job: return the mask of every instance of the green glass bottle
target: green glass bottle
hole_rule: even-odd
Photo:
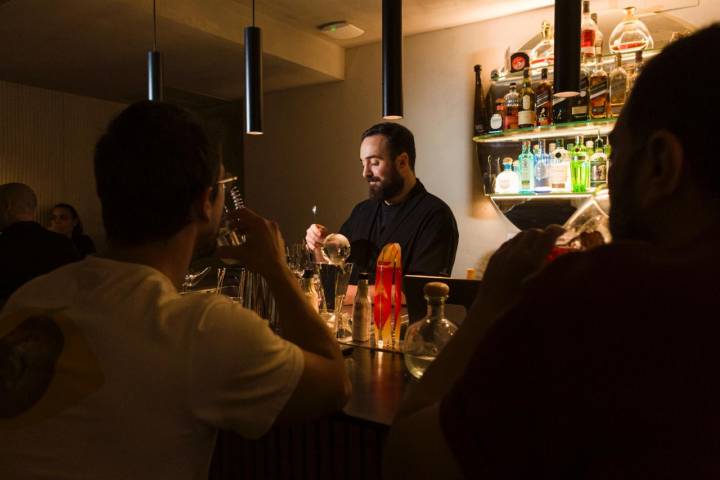
[[[586,193],[590,186],[590,172],[589,157],[586,150],[582,136],[577,136],[574,148],[572,152],[571,167],[571,181],[572,191],[575,193]]]
[[[518,158],[519,165],[520,185],[520,193],[527,194],[534,193],[534,156],[531,147],[531,141],[523,141],[521,153]]]

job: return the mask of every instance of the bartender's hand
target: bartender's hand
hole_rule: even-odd
[[[287,268],[285,245],[278,224],[259,215],[247,208],[231,212],[233,223],[233,227],[238,233],[246,236],[245,244],[238,246],[223,246],[217,248],[215,256],[219,258],[229,258],[237,260],[243,265],[267,278],[282,272]]]
[[[482,287],[482,295],[485,301],[491,302],[497,311],[508,307],[515,302],[526,279],[541,270],[547,262],[548,256],[555,244],[556,240],[565,231],[561,226],[551,225],[544,229],[532,229],[520,232],[510,240],[504,243],[491,258],[483,278]]]
[[[306,245],[309,250],[316,250],[323,246],[322,245],[325,239],[329,233],[326,227],[322,225],[318,224],[313,224],[306,230]]]

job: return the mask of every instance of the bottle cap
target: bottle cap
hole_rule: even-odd
[[[447,284],[440,282],[428,282],[424,287],[424,292],[425,296],[430,297],[445,297],[449,295],[449,287]]]
[[[314,276],[314,271],[310,269],[305,269],[307,270],[304,270],[302,278],[306,279],[313,278]]]

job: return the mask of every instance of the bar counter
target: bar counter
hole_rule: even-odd
[[[345,360],[353,388],[352,396],[342,412],[303,425],[289,426],[278,425],[259,440],[247,440],[232,432],[220,432],[210,472],[210,479],[248,479],[297,478],[320,479],[330,478],[357,479],[381,478],[381,457],[387,433],[403,397],[413,381],[404,364],[402,353],[374,350],[356,346]]]

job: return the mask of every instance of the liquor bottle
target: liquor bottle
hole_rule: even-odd
[[[598,13],[592,13],[591,18],[597,27],[595,39],[595,49],[594,55],[597,57],[602,57],[603,53],[604,37],[599,27],[598,18]]]
[[[523,141],[521,153],[518,158],[519,166],[520,184],[521,182],[520,193],[526,194],[533,193],[534,189],[534,157],[531,149],[531,145],[530,141]]]
[[[586,64],[582,64],[581,67],[580,74],[579,95],[572,98],[571,117],[572,121],[586,121],[589,117],[589,95],[588,97],[589,73]]]
[[[412,324],[408,327],[402,348],[406,367],[414,377],[421,378],[428,366],[436,358],[458,329],[454,323],[445,318],[444,309],[445,302],[449,294],[449,288],[445,283],[437,282],[430,282],[425,285],[424,292],[428,305],[426,318]]]
[[[629,95],[633,88],[637,78],[640,74],[642,70],[643,66],[643,54],[641,50],[635,52],[635,61],[634,66],[631,72],[628,76],[628,84],[627,95]]]
[[[301,284],[301,288],[306,298],[315,311],[317,312],[319,311],[320,301],[318,292],[315,286],[315,277],[313,269],[305,269],[300,284]]]
[[[609,75],[610,93],[610,104],[612,116],[615,117],[619,116],[621,110],[626,100],[628,85],[628,74],[622,66],[622,57],[619,52],[616,56],[616,65]]]
[[[541,83],[536,88],[536,100],[537,124],[540,126],[544,126],[551,125],[553,120],[553,86],[548,80],[548,68],[543,68],[541,72]]]
[[[571,185],[573,193],[586,193],[589,187],[589,159],[584,144],[582,136],[577,136],[573,151],[572,150],[571,167]]]
[[[518,116],[520,105],[520,98],[516,89],[516,83],[510,83],[510,91],[504,96],[505,104],[505,114],[504,129],[507,130],[518,128]]]
[[[540,41],[530,52],[530,64],[532,68],[536,68],[545,67],[554,63],[554,47],[553,28],[547,21],[543,21],[541,27],[541,33],[542,37]]]
[[[520,94],[521,103],[518,115],[518,124],[519,128],[527,128],[536,126],[536,94],[532,87],[531,81],[528,68],[526,68],[523,73],[523,81]]]
[[[487,109],[483,92],[481,81],[481,65],[474,65],[475,77],[475,87],[474,110],[474,135],[483,135],[489,132],[487,123],[488,119]]]
[[[595,152],[594,143],[592,140],[589,140],[585,141],[585,152],[588,158],[589,159]]]
[[[534,175],[534,191],[537,193],[548,193],[551,191],[550,180],[550,173],[549,169],[550,165],[550,155],[545,150],[545,140],[538,140],[538,150],[535,156]]]
[[[635,7],[625,7],[625,18],[615,27],[610,36],[608,45],[611,52],[616,53],[627,53],[635,51],[654,48],[654,41],[646,25],[635,16],[636,11]]]
[[[610,111],[610,102],[609,79],[607,72],[602,68],[602,64],[598,61],[596,61],[594,70],[590,76],[589,83],[590,109],[590,115],[592,119],[605,119],[609,117]]]
[[[555,124],[560,124],[565,123],[571,121],[571,113],[572,99],[565,97],[558,97],[553,95],[552,118],[552,122]]]
[[[357,292],[354,300],[352,314],[352,341],[365,342],[369,340],[372,320],[372,306],[368,294],[368,274],[364,272],[359,274],[357,288]]]
[[[520,179],[518,174],[512,170],[512,163],[510,158],[506,158],[503,164],[504,170],[497,177],[495,183],[495,188],[494,190],[496,194],[516,194],[520,192]]]
[[[607,156],[605,153],[604,145],[602,140],[599,136],[595,142],[595,151],[590,158],[590,186],[595,189],[603,187],[607,184]]]
[[[558,139],[556,148],[551,152],[550,177],[550,184],[552,191],[559,192],[569,191],[568,180],[569,178],[570,162],[567,150],[564,148],[562,139]]]
[[[502,132],[503,128],[504,118],[504,98],[500,98],[496,100],[496,108],[494,113],[490,119],[490,133],[497,133]]]
[[[583,0],[583,11],[581,21],[581,53],[585,59],[595,56],[595,42],[598,30],[597,24],[592,20],[590,12],[590,0]]]

